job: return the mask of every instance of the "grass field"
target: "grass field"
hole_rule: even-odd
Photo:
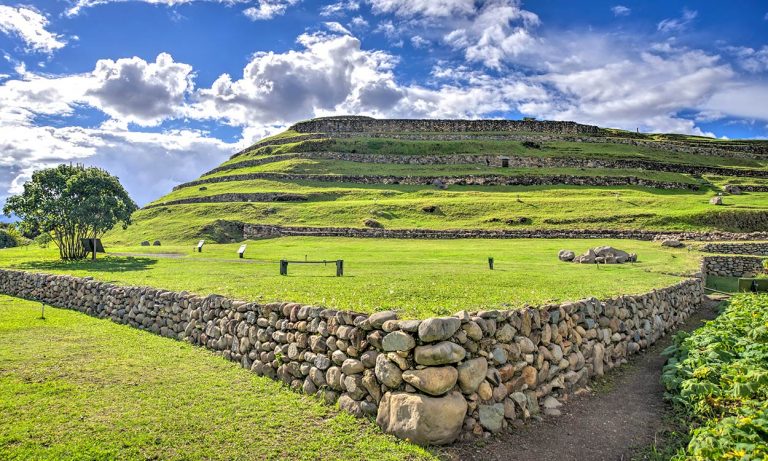
[[[768,160],[762,160],[742,158],[727,158],[661,150],[627,144],[559,141],[541,142],[541,148],[532,148],[524,146],[522,142],[501,140],[465,140],[453,141],[431,140],[409,140],[378,138],[355,137],[346,139],[334,139],[331,145],[318,149],[353,153],[391,155],[439,155],[462,154],[492,154],[533,157],[562,157],[616,159],[641,159],[672,163],[680,163],[696,165],[760,168],[768,168]],[[305,146],[300,142],[285,145],[262,147],[251,151],[232,160],[235,163],[268,152],[274,154],[307,150],[311,142]],[[494,133],[482,133],[490,137]],[[292,137],[288,133],[283,138]]]
[[[697,184],[698,180],[682,174],[634,169],[626,169],[556,168],[502,168],[476,165],[458,164],[424,165],[396,164],[374,164],[349,161],[306,159],[283,160],[266,164],[222,171],[201,178],[207,178],[229,176],[237,174],[264,173],[318,174],[327,175],[368,175],[373,174],[387,176],[421,176],[425,177],[444,176],[492,175],[507,176],[551,176],[558,175],[624,177],[631,176],[661,182],[675,182],[687,184]]]
[[[530,187],[498,186],[452,186],[445,190],[424,186],[379,185],[371,186],[335,183],[260,181],[240,181],[228,183],[208,184],[203,192],[197,187],[184,188],[163,197],[160,201],[223,193],[286,192],[310,195],[310,202],[289,203],[257,202],[204,203],[178,205],[140,210],[134,216],[134,224],[126,231],[117,228],[109,237],[124,244],[136,244],[145,239],[179,242],[190,242],[201,235],[200,228],[218,219],[291,226],[350,227],[363,227],[365,218],[377,219],[385,228],[472,229],[537,229],[556,228],[676,230],[683,231],[711,230],[750,231],[759,229],[743,229],[731,223],[736,221],[718,219],[718,213],[745,213],[768,210],[768,194],[747,194],[726,197],[723,206],[716,207],[707,203],[713,193],[631,187],[611,187],[544,186]],[[528,223],[510,225],[504,221],[528,217]],[[437,210],[431,213],[423,211],[424,206],[436,206]]]
[[[626,240],[405,240],[290,237],[249,242],[245,260],[238,261],[236,251],[240,244],[206,245],[202,254],[194,252],[192,246],[133,247],[106,246],[108,251],[148,253],[139,257],[102,257],[95,264],[89,261],[70,263],[58,261],[55,249],[23,248],[0,250],[0,266],[25,270],[88,276],[121,284],[154,286],[179,291],[185,290],[201,294],[217,293],[238,299],[261,301],[288,301],[368,312],[385,309],[396,309],[405,317],[422,317],[450,314],[463,309],[512,308],[528,304],[537,305],[592,296],[603,298],[616,295],[638,293],[669,285],[698,270],[698,254],[683,250],[663,249],[657,243]],[[556,253],[562,248],[581,253],[592,247],[606,244],[639,254],[639,261],[634,264],[604,266],[582,265],[560,262]],[[290,265],[288,277],[279,276],[278,259],[302,260],[345,259],[345,277],[335,277],[335,265]],[[185,257],[153,257],[152,252],[179,253]],[[495,257],[495,271],[488,270],[487,257]]]
[[[46,309],[46,320],[39,320],[39,304],[0,295],[0,457],[4,460],[134,460],[157,459],[179,460],[314,459],[359,460],[377,459],[396,460],[435,459],[422,449],[381,433],[375,425],[334,409],[311,397],[299,395],[267,378],[261,378],[202,349],[68,310]]]

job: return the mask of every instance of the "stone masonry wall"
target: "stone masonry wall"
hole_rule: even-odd
[[[752,277],[765,272],[762,262],[765,258],[754,256],[705,256],[702,261],[702,273],[706,275],[710,275],[730,277]]]
[[[768,256],[768,242],[751,242],[749,243],[709,243],[702,246],[700,251],[711,253],[717,253],[764,256]]]
[[[303,152],[280,154],[223,165],[206,172],[202,176],[213,174],[219,172],[260,165],[297,158],[350,161],[361,163],[430,165],[465,164],[501,167],[500,154],[457,154],[435,155],[401,155],[365,154],[342,152],[319,151],[317,152]],[[727,168],[667,163],[630,159],[591,159],[568,157],[529,157],[513,155],[509,157],[509,167],[514,168],[593,168],[638,169],[697,175],[711,174],[716,175],[768,178],[768,170]],[[758,186],[739,186],[745,191],[762,191],[751,189]]]
[[[471,120],[407,119],[375,119],[364,117],[332,117],[316,119],[300,122],[289,128],[300,133],[366,132],[370,133],[381,132],[505,132],[535,132],[561,134],[597,134],[601,131],[597,126],[585,125],[567,121],[528,121],[506,120]]]
[[[81,312],[205,347],[257,374],[280,380],[296,391],[313,394],[356,415],[373,415],[383,430],[421,444],[445,444],[461,438],[504,430],[540,413],[558,415],[559,398],[586,385],[591,377],[600,375],[650,345],[687,318],[701,304],[702,286],[700,279],[686,280],[670,287],[635,296],[622,296],[602,301],[593,298],[547,306],[504,311],[459,312],[453,316],[423,320],[399,320],[392,310],[368,315],[285,302],[262,304],[142,287],[122,287],[86,278],[0,270],[0,292]]]
[[[668,239],[710,241],[723,240],[761,240],[768,239],[768,232],[742,233],[718,232],[679,232],[644,230],[584,229],[468,229],[464,230],[402,229],[328,227],[287,226],[242,223],[244,239],[272,238],[286,236],[351,237],[357,238],[446,239],[475,238],[492,239],[536,238],[623,239],[648,240],[663,240]]]
[[[484,185],[488,186],[503,185],[513,186],[558,185],[594,186],[598,187],[609,186],[636,186],[663,189],[678,189],[699,190],[698,184],[671,182],[665,182],[630,176],[583,176],[560,174],[562,175],[476,175],[454,176],[396,176],[374,175],[337,175],[282,173],[246,173],[204,178],[174,186],[173,190],[206,184],[235,181],[258,180],[303,181],[312,181],[341,183],[374,184],[431,185],[439,182],[445,185]]]

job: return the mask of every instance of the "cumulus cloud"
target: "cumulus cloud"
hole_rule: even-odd
[[[51,32],[46,29],[49,24],[48,18],[33,8],[24,6],[14,7],[4,5],[0,5],[0,31],[6,34],[19,37],[25,44],[26,50],[38,52],[51,53],[65,46],[66,42],[62,36]]]
[[[360,6],[359,2],[354,0],[348,0],[346,1],[341,1],[331,4],[325,6],[321,8],[320,13],[321,16],[332,16],[342,14],[349,12],[353,12],[359,10]]]
[[[369,0],[372,6],[373,12],[377,14],[390,13],[404,17],[410,17],[418,15],[433,17],[446,17],[470,14],[475,11],[475,4],[474,0]]]
[[[154,125],[166,118],[173,116],[184,101],[185,96],[192,88],[192,67],[187,64],[174,62],[173,58],[168,53],[160,53],[153,64],[137,57],[116,60],[99,60],[91,76],[92,86],[85,94],[95,100],[93,105],[115,118],[143,125]]]
[[[34,170],[72,161],[105,168],[119,177],[134,199],[140,204],[144,204],[168,192],[175,184],[193,179],[222,161],[238,147],[207,136],[196,130],[168,131],[158,133],[137,132],[114,129],[73,127],[0,126],[0,137],[3,141],[3,155],[0,159],[0,203],[4,196],[21,192],[23,183],[30,179]]]
[[[300,0],[258,0],[258,6],[246,8],[243,12],[250,20],[266,20],[274,18],[272,17],[283,15],[289,7],[295,5]]]
[[[669,131],[704,134],[694,126],[694,122],[677,116],[678,112],[688,108],[700,107],[719,91],[722,85],[733,77],[734,73],[730,66],[721,62],[719,56],[707,54],[703,52],[682,50],[669,55],[664,55],[642,52],[638,60],[626,60],[576,72],[547,74],[537,78],[558,90],[553,109],[544,112],[547,117],[562,119],[571,119],[603,125],[630,128],[634,125],[647,131]]]
[[[750,47],[729,47],[725,50],[735,55],[737,64],[742,68],[751,73],[758,73],[768,71],[768,46],[764,46],[757,50]]]
[[[616,17],[620,17],[627,16],[631,14],[631,9],[623,5],[616,5],[611,8],[611,10]]]
[[[680,32],[687,28],[690,23],[697,17],[698,13],[697,11],[693,10],[684,9],[680,18],[668,18],[661,21],[657,24],[657,30],[664,33],[673,33]]]
[[[502,68],[506,60],[516,56],[536,42],[529,30],[539,24],[538,16],[522,8],[519,0],[489,0],[485,2],[475,2],[471,0],[370,0],[374,14],[390,14],[401,18],[398,27],[383,28],[392,21],[382,21],[378,27],[391,39],[408,32],[414,35],[413,30],[436,32],[444,42],[454,49],[463,51],[465,59],[496,69]]]

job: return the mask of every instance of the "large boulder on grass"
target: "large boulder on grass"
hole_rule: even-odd
[[[558,258],[562,261],[567,262],[573,261],[574,260],[576,256],[574,252],[569,250],[560,250],[558,254]]]
[[[376,421],[379,426],[386,432],[420,445],[442,445],[452,443],[459,435],[467,409],[467,403],[461,393],[454,391],[443,397],[432,397],[421,394],[401,392],[389,392],[384,395],[379,405]]]
[[[713,205],[723,205],[723,203],[722,196],[718,196],[720,195],[712,197],[709,201],[709,203]]]
[[[384,227],[380,222],[376,220],[371,218],[368,218],[364,220],[364,225],[369,228],[382,228]]]
[[[685,246],[686,245],[682,242],[678,240],[674,239],[666,239],[661,241],[661,246],[675,248],[680,248]]]

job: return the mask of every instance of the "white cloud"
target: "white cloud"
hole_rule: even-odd
[[[744,82],[727,84],[702,106],[708,110],[715,111],[727,114],[733,117],[764,120],[768,120],[768,85],[760,83]]]
[[[375,14],[392,14],[402,19],[395,27],[390,20],[382,21],[377,30],[383,30],[390,40],[407,33],[424,37],[423,30],[439,33],[442,40],[452,48],[463,51],[466,59],[472,62],[480,62],[487,67],[501,69],[506,61],[515,57],[536,42],[529,30],[539,24],[539,17],[531,12],[521,8],[519,0],[490,0],[483,2],[475,2],[471,0],[371,0],[372,10]]]
[[[0,31],[6,34],[18,36],[25,44],[26,50],[31,51],[50,53],[64,47],[66,43],[62,36],[51,32],[45,29],[49,24],[48,20],[43,14],[32,8],[23,6],[15,7],[4,5],[0,5]]]
[[[354,0],[348,0],[346,1],[341,1],[331,4],[325,6],[321,8],[320,13],[321,16],[331,16],[341,14],[348,12],[353,12],[359,10],[360,6],[359,2]]]
[[[485,66],[496,69],[500,69],[504,62],[519,55],[534,44],[535,40],[528,29],[539,24],[538,16],[521,8],[517,2],[501,1],[491,1],[484,5],[470,23],[454,30],[445,36],[445,41],[453,47],[465,50],[465,56],[469,61],[482,62]]]
[[[84,9],[113,3],[120,3],[135,2],[172,7],[197,2],[207,2],[220,3],[228,5],[252,3],[252,0],[75,0],[72,6],[64,13],[68,16],[75,16],[81,13]]]
[[[616,17],[620,17],[627,16],[631,14],[631,9],[623,5],[616,5],[611,8],[611,10]]]
[[[672,55],[659,55],[643,51],[638,59],[629,59],[579,71],[564,73],[553,73],[540,76],[540,80],[554,86],[559,93],[551,110],[544,111],[544,117],[560,119],[571,119],[588,123],[632,129],[636,127],[651,131],[668,131],[703,134],[692,121],[676,116],[683,109],[700,107],[719,91],[722,85],[735,76],[729,65],[720,62],[719,57],[698,51],[681,50]]]
[[[329,31],[341,34],[348,35],[352,35],[352,33],[338,22],[325,22],[324,24],[325,26]]]
[[[0,124],[29,123],[36,115],[70,116],[81,104],[93,107],[124,123],[132,122],[141,125],[154,125],[165,119],[175,117],[185,102],[185,96],[193,89],[191,65],[174,62],[172,57],[166,53],[161,53],[154,62],[148,62],[136,57],[113,60],[99,60],[92,72],[67,76],[53,77],[38,75],[24,70],[19,79],[7,80],[0,85]]]
[[[698,15],[698,11],[692,10],[684,9],[680,18],[668,18],[663,20],[657,24],[657,30],[666,33],[671,33],[680,32],[686,28]]]
[[[372,9],[375,14],[390,13],[404,17],[409,17],[419,15],[444,18],[459,15],[466,15],[475,12],[475,4],[474,0],[369,0],[372,6]]]
[[[757,50],[749,47],[729,47],[725,50],[735,55],[737,64],[742,68],[751,73],[758,73],[768,71],[768,44]]]
[[[174,62],[173,58],[167,53],[160,53],[153,64],[136,57],[114,61],[107,59],[98,61],[92,75],[93,85],[85,94],[95,100],[92,104],[114,118],[144,125],[154,125],[167,118],[174,116],[180,106],[184,103],[185,95],[193,89],[192,76],[192,67],[187,64]]]
[[[367,21],[361,16],[356,16],[350,21],[350,25],[355,28],[359,29],[363,29],[368,27],[369,25],[368,21]]]
[[[418,48],[424,48],[430,45],[430,41],[424,38],[419,35],[415,35],[410,40],[413,47]]]
[[[161,133],[133,132],[116,129],[70,127],[0,126],[0,136],[3,140],[4,154],[0,159],[0,195],[19,193],[24,182],[30,179],[34,170],[72,161],[103,167],[119,177],[133,198],[140,204],[144,204],[168,192],[175,184],[193,179],[225,159],[240,146],[226,143],[195,130],[166,131]]]
[[[265,20],[272,19],[273,17],[282,15],[286,12],[287,8],[296,4],[300,0],[258,0],[258,6],[245,9],[243,12],[246,16],[252,20]]]

